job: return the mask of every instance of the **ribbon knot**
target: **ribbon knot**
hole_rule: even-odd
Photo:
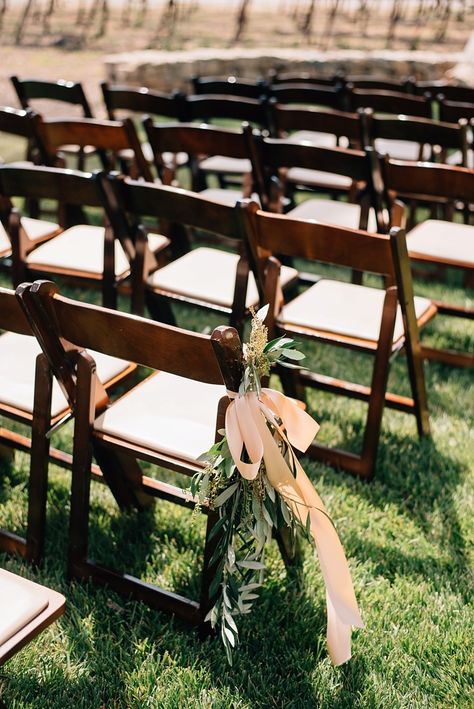
[[[321,499],[295,456],[296,478],[292,473],[267,423],[271,423],[279,437],[290,447],[294,446],[303,453],[309,447],[320,427],[296,401],[275,390],[263,388],[260,395],[252,391],[241,395],[229,390],[228,395],[232,399],[227,409],[225,421],[226,437],[231,455],[240,474],[247,480],[255,480],[263,459],[267,477],[270,483],[283,498],[304,527],[309,514],[311,534],[314,540],[326,588],[327,614],[327,641],[332,664],[339,665],[351,658],[351,626],[364,627],[358,608],[348,565],[340,540]],[[244,447],[250,462],[244,462],[241,458]]]

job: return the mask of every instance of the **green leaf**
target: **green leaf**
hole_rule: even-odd
[[[216,523],[212,528],[208,536],[208,540],[209,540],[213,539],[224,526],[228,520],[227,521],[227,517],[223,516]]]
[[[241,567],[256,570],[264,570],[265,568],[264,564],[260,562],[252,560],[244,560],[240,561],[237,561],[236,564]]]
[[[235,637],[233,631],[224,625],[223,626],[223,630],[228,641],[233,648],[235,647]]]
[[[284,356],[289,359],[298,361],[304,359],[305,359],[306,355],[303,353],[297,350],[292,349],[288,349],[284,351]]]
[[[214,503],[215,507],[219,507],[225,503],[234,493],[237,489],[239,485],[239,482],[235,482],[228,487],[215,499]]]

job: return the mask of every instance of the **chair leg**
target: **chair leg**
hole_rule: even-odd
[[[146,305],[151,315],[152,319],[169,325],[176,325],[176,321],[172,309],[168,300],[158,295],[147,289],[146,288],[145,295]]]
[[[368,408],[361,460],[364,477],[372,479],[375,469],[375,463],[379,439],[390,365],[390,359],[398,301],[396,288],[389,288],[386,293],[378,345],[375,357],[371,385],[371,393]]]
[[[45,536],[49,454],[50,444],[47,435],[50,426],[51,416],[52,374],[45,356],[41,354],[36,361],[34,410],[32,427],[31,444],[30,471],[28,493],[28,518],[26,542],[26,548],[27,558],[36,565],[40,564],[43,556]]]

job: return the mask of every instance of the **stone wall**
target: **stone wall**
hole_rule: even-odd
[[[111,55],[105,58],[107,79],[112,82],[152,88],[165,91],[180,88],[186,91],[190,89],[189,78],[195,75],[234,75],[251,78],[266,76],[270,70],[311,71],[329,76],[337,72],[357,74],[374,74],[397,78],[415,77],[421,80],[436,80],[442,78],[459,63],[463,61],[463,53],[441,53],[422,51],[401,51],[379,50],[375,51],[341,50],[326,52],[304,49],[237,49],[201,49],[173,52],[150,50]]]

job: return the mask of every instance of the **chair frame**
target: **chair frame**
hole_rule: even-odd
[[[452,202],[460,201],[467,205],[474,203],[474,171],[470,169],[445,165],[425,163],[407,163],[386,158],[382,163],[383,176],[386,192],[386,199],[389,204],[394,198],[412,197],[427,202],[431,201]],[[422,346],[423,357],[451,365],[470,368],[474,366],[474,354]],[[467,275],[467,283],[472,282],[474,271],[461,262],[443,260],[428,256],[417,254],[411,260],[463,270]],[[439,314],[474,320],[474,309],[466,306],[457,306],[446,302],[435,301]],[[431,175],[431,185],[428,184],[428,175]]]
[[[218,328],[211,337],[182,330],[141,318],[74,301],[60,296],[55,284],[39,281],[33,284],[23,284],[17,293],[52,369],[56,373],[75,408],[73,471],[68,562],[68,570],[70,578],[91,579],[122,594],[144,602],[155,608],[172,614],[199,627],[203,634],[210,633],[210,625],[203,620],[212,604],[209,588],[213,569],[210,563],[216,541],[208,538],[219,516],[204,504],[201,510],[208,515],[200,603],[103,566],[88,557],[88,531],[91,461],[94,452],[111,490],[122,510],[133,506],[142,509],[154,496],[188,508],[194,508],[195,500],[181,489],[142,475],[136,459],[142,459],[189,476],[203,468],[203,462],[189,463],[175,456],[131,443],[124,439],[94,432],[93,425],[96,414],[107,407],[108,401],[96,378],[94,360],[84,352],[83,347],[91,347],[108,354],[132,359],[147,367],[214,384],[225,384],[228,390],[235,390],[239,383],[241,374],[241,345],[237,332],[231,328]],[[223,395],[216,413],[216,440],[222,427],[229,399]]]
[[[264,79],[253,80],[240,78],[233,76],[208,76],[202,77],[198,75],[191,78],[191,84],[195,95],[207,95],[218,94],[224,96],[230,96],[253,99],[257,100],[268,94],[268,85]]]
[[[108,119],[113,121],[118,120],[116,110],[123,110],[135,113],[158,115],[183,121],[185,115],[184,94],[178,91],[169,94],[151,90],[145,87],[140,88],[119,84],[111,84],[107,82],[101,82],[101,87],[104,103],[107,111]]]
[[[306,386],[368,402],[368,410],[362,452],[360,456],[344,450],[313,443],[308,450],[308,455],[366,479],[373,478],[384,406],[415,415],[419,436],[429,435],[429,420],[422,359],[413,300],[413,291],[404,230],[394,227],[388,235],[370,233],[301,220],[291,219],[287,216],[263,212],[253,204],[243,205],[247,223],[252,255],[266,301],[270,304],[267,322],[271,336],[285,333],[367,353],[374,357],[372,380],[369,387],[303,370],[280,371],[280,377],[286,394],[303,400]],[[350,336],[279,324],[277,315],[282,301],[278,281],[279,265],[272,253],[309,258],[382,275],[388,281],[378,342],[361,340]],[[412,398],[388,392],[387,383],[391,356],[404,347],[412,393]],[[392,342],[398,301],[402,311],[405,335]],[[424,316],[420,326],[434,316],[437,308],[433,305]]]
[[[356,111],[362,108],[371,108],[374,113],[380,113],[396,115],[403,114],[409,116],[432,119],[432,109],[431,100],[426,96],[417,96],[402,92],[372,90],[368,89],[356,89],[349,90],[348,97],[348,104],[349,110]]]

